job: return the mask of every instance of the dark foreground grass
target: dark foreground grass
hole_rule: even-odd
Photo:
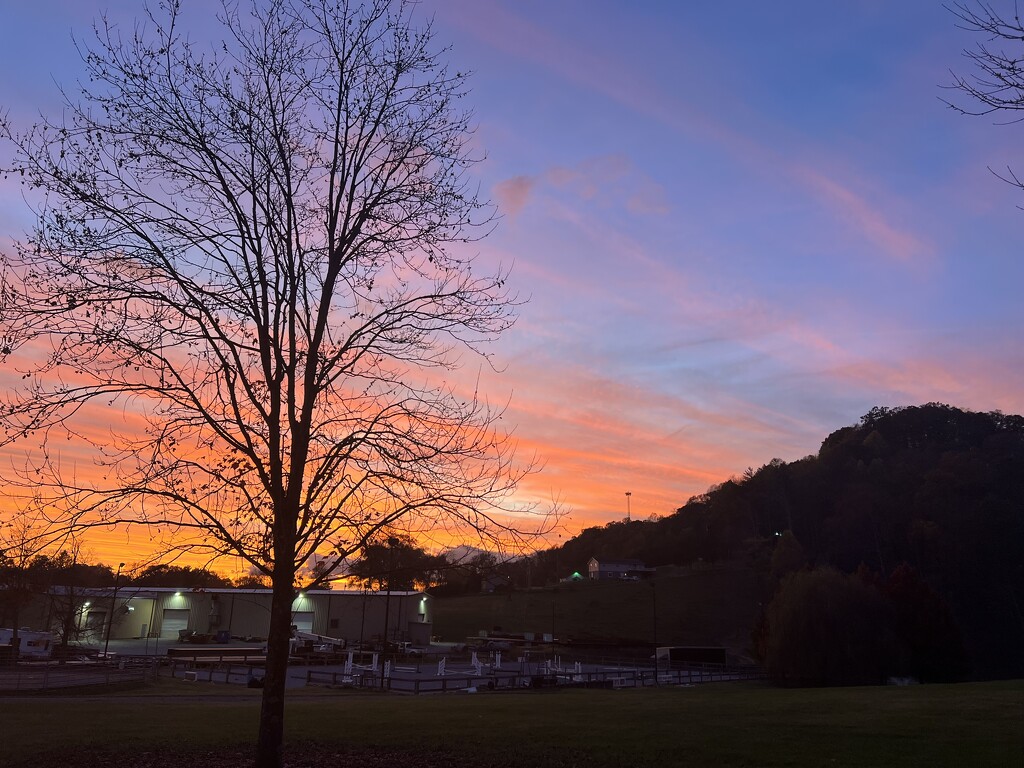
[[[456,765],[615,768],[623,766],[922,766],[1024,766],[1024,681],[994,683],[915,687],[782,690],[763,685],[735,684],[651,690],[546,692],[406,697],[327,692],[290,701],[288,708],[289,766],[359,765],[420,766]],[[116,765],[120,767],[158,765],[245,765],[259,712],[256,692],[219,688],[225,696],[187,695],[200,689],[163,688],[136,695],[65,699],[28,698],[0,701],[0,765]]]

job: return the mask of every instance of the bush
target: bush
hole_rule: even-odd
[[[843,574],[832,568],[798,572],[786,578],[766,611],[767,635],[765,646],[765,667],[770,676],[785,686],[802,686],[881,684],[896,668],[899,650],[894,630],[894,617],[889,604],[879,591],[855,577]]]

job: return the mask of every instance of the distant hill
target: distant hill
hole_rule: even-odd
[[[965,640],[975,676],[1024,676],[1024,416],[972,412],[938,403],[912,407],[872,409],[858,424],[835,431],[824,440],[818,454],[790,463],[775,459],[692,498],[673,515],[654,521],[623,521],[585,530],[557,549],[539,553],[527,563],[508,564],[515,586],[537,585],[585,568],[588,558],[638,558],[653,566],[714,564],[727,561],[743,563],[770,590],[775,547],[785,537],[788,558],[795,552],[807,566],[829,565],[849,574],[862,567],[886,576],[902,563],[910,564],[952,608]]]

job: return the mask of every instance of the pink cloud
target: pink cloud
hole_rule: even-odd
[[[849,188],[815,170],[804,167],[794,169],[795,176],[817,192],[821,200],[847,221],[887,256],[906,264],[919,264],[932,256],[932,247],[918,236],[893,225],[887,216],[864,197],[854,192]]]
[[[1001,364],[988,357],[982,358],[969,351],[961,350],[947,350],[941,358],[925,356],[897,361],[858,361],[830,370],[829,375],[837,381],[887,395],[893,401],[886,404],[915,404],[927,402],[943,402],[980,411],[999,410],[1010,413],[1024,412],[1024,378],[1012,359]]]
[[[520,175],[499,182],[494,189],[495,195],[500,210],[514,216],[518,215],[527,204],[536,182],[532,177]]]

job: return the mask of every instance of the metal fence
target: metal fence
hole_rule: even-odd
[[[582,688],[635,688],[690,685],[718,682],[765,679],[765,673],[760,668],[751,666],[694,665],[683,668],[656,670],[652,668],[624,667],[594,670],[552,669],[543,664],[530,668],[504,671],[500,670],[474,672],[455,671],[440,675],[391,673],[385,676],[383,669],[343,671],[309,669],[306,673],[306,684],[333,687],[369,688],[411,694],[437,693],[474,690],[504,690],[577,687]]]
[[[151,660],[141,664],[84,664],[26,663],[0,667],[0,692],[33,692],[99,686],[146,683],[156,679],[159,668],[158,660]]]
[[[672,668],[657,668],[621,660],[603,659],[599,662],[562,664],[556,659],[507,661],[503,669],[501,664],[452,657],[445,659],[447,666],[434,659],[419,659],[401,664],[380,664],[374,668],[305,668],[305,685],[383,690],[414,695],[473,690],[509,691],[518,689],[589,688],[634,688],[689,685],[717,682],[762,679],[766,676],[762,669],[752,666],[694,664]],[[29,692],[153,682],[161,672],[170,677],[198,682],[245,685],[261,680],[265,674],[264,659],[225,656],[217,658],[206,656],[172,658],[160,657],[121,658],[117,663],[23,663],[0,668],[0,692]],[[303,674],[301,666],[295,673]]]

